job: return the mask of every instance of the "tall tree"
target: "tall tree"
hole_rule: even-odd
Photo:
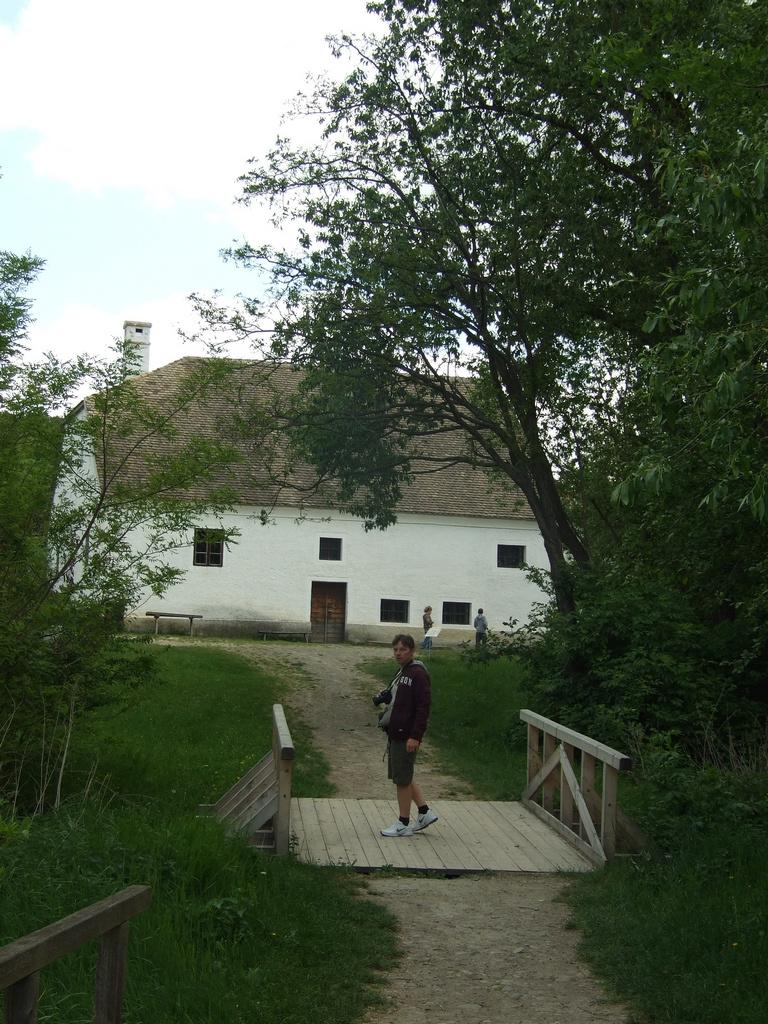
[[[324,118],[324,144],[308,150],[280,141],[264,166],[253,166],[244,177],[243,201],[271,203],[278,217],[297,220],[299,245],[293,252],[244,245],[232,253],[237,260],[270,268],[278,314],[271,353],[290,357],[305,369],[304,400],[293,412],[298,450],[339,483],[338,501],[382,526],[391,520],[401,484],[412,473],[436,468],[414,441],[447,430],[458,438],[450,457],[472,462],[520,488],[538,520],[556,585],[567,555],[583,566],[589,561],[588,542],[567,513],[557,484],[558,462],[573,458],[583,429],[614,417],[618,397],[635,383],[636,365],[649,340],[641,331],[656,283],[670,256],[665,247],[638,247],[635,231],[640,216],[659,218],[667,208],[654,171],[654,126],[633,117],[632,93],[640,84],[606,67],[615,31],[649,34],[635,6],[595,3],[442,2],[393,0],[372,5],[388,24],[382,39],[337,44],[356,57],[357,67],[342,83],[322,83],[301,109]],[[246,333],[264,328],[265,307],[254,301],[234,326]],[[660,118],[684,117],[684,102],[660,90],[656,98]],[[568,591],[555,587],[561,609],[572,607]],[[663,33],[653,39],[662,60]]]
[[[297,452],[337,481],[339,503],[381,525],[389,523],[404,479],[435,468],[437,453],[426,455],[415,439],[446,432],[456,435],[449,458],[471,461],[522,489],[543,534],[560,609],[573,607],[563,563],[589,564],[588,504],[608,519],[606,476],[619,479],[656,429],[648,382],[681,350],[647,329],[667,287],[707,304],[716,290],[700,278],[708,250],[693,182],[702,164],[699,147],[737,141],[741,127],[726,113],[733,98],[741,108],[759,83],[761,7],[738,0],[645,0],[641,4],[542,0],[381,0],[372,4],[387,26],[381,39],[337,43],[357,64],[341,83],[323,82],[297,109],[324,122],[323,144],[306,149],[281,139],[264,164],[254,164],[243,179],[243,201],[271,204],[277,219],[297,223],[297,247],[287,251],[242,245],[232,257],[269,270],[274,306],[252,300],[233,323],[244,334],[275,327],[271,354],[291,358],[306,371],[303,400],[292,412]],[[729,178],[717,193],[720,205],[739,185]],[[748,220],[751,200],[739,212],[742,228]],[[598,457],[606,469],[600,481],[593,470]],[[667,379],[659,393],[683,390]],[[621,455],[612,464],[605,454],[611,446]],[[758,152],[754,180],[763,180]]]
[[[696,486],[697,501],[710,508],[727,501],[763,520],[768,506],[768,479],[765,423],[768,412],[768,379],[766,369],[768,242],[765,182],[768,157],[768,83],[764,50],[768,29],[767,5],[731,1],[710,8],[701,30],[706,46],[668,33],[665,62],[657,68],[657,83],[665,81],[667,91],[685,97],[688,114],[685,123],[658,124],[657,176],[669,208],[667,214],[651,226],[649,243],[665,246],[677,254],[646,328],[653,343],[647,364],[654,383],[660,424],[637,471],[617,492],[626,501],[647,483],[659,490],[695,450],[709,467]],[[639,96],[636,116],[651,123],[655,116],[645,96]],[[637,59],[619,39],[614,60]]]

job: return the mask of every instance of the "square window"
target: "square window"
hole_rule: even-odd
[[[442,609],[442,625],[468,625],[470,622],[470,604],[462,602],[443,602]]]
[[[390,622],[407,623],[409,620],[409,602],[404,600],[390,599],[382,599],[380,606],[380,622]]]
[[[510,568],[521,568],[525,562],[525,547],[517,545],[507,545],[501,544],[497,546],[497,567]]]
[[[341,560],[341,549],[342,543],[340,538],[325,538],[321,537],[319,543],[319,560]]]
[[[198,566],[221,567],[223,563],[223,556],[225,532],[221,529],[194,529],[193,565]]]

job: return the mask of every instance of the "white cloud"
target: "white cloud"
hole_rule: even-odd
[[[127,319],[152,323],[150,338],[150,370],[185,356],[209,354],[204,343],[194,344],[186,343],[179,334],[179,328],[191,335],[199,327],[186,294],[175,294],[156,301],[134,304],[130,308],[111,310],[75,303],[67,304],[54,320],[43,326],[35,325],[27,343],[27,360],[33,362],[41,361],[50,352],[63,361],[72,360],[82,355],[101,358],[110,358],[110,347],[123,336],[123,324]],[[255,355],[246,343],[228,348],[227,354],[235,358],[251,358]]]
[[[206,349],[182,344],[177,327],[193,331],[196,325],[186,294],[212,278],[210,287],[223,286],[220,277],[209,270],[210,233],[197,230],[201,221],[224,223],[223,245],[234,235],[260,244],[281,238],[263,210],[233,205],[249,156],[263,156],[283,129],[280,119],[310,72],[341,74],[344,66],[333,60],[324,37],[328,34],[375,32],[380,22],[366,12],[364,0],[220,0],[215,5],[201,0],[132,0],[129,5],[107,0],[28,0],[11,26],[0,24],[0,133],[19,129],[33,175],[20,171],[1,184],[9,212],[14,213],[14,180],[27,186],[17,207],[28,216],[37,195],[47,215],[34,222],[34,250],[51,259],[45,273],[56,283],[49,292],[42,284],[32,314],[39,317],[30,330],[28,359],[37,360],[49,351],[66,360],[84,354],[106,357],[112,339],[122,336],[124,319],[152,322],[150,368]],[[161,267],[149,283],[137,273],[148,247],[175,266],[182,260],[191,284],[179,292],[179,273],[166,285]],[[123,189],[138,189],[144,198],[140,232],[123,230],[126,211],[139,208]],[[76,204],[79,220],[68,219],[67,196],[52,185],[62,183],[83,191]],[[150,287],[157,300],[123,307],[127,297]],[[151,207],[173,205],[177,218],[173,230]],[[118,247],[108,245],[93,223],[113,225]],[[249,348],[230,349],[233,356],[250,357]],[[251,278],[231,290],[253,291]],[[281,242],[290,246],[294,232],[288,228]],[[58,219],[51,195],[64,204]],[[101,253],[99,272],[94,271],[95,252]]]
[[[342,31],[357,33],[375,29],[378,21],[365,13],[365,0],[284,0],[280,4],[259,0],[220,0],[216,5],[200,0],[134,0],[128,5],[99,0],[30,0],[13,29],[0,26],[0,95],[14,98],[0,109],[0,129],[27,128],[38,137],[30,156],[36,176],[65,181],[90,192],[123,186],[143,188],[158,205],[191,198],[209,200],[231,212],[236,177],[245,170],[247,157],[264,152],[276,135],[286,104],[304,84],[307,72],[330,68],[333,62],[323,37]]]

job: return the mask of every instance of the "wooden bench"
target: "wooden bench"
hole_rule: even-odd
[[[155,622],[155,627],[154,631],[156,635],[158,632],[159,619],[162,617],[175,618],[185,618],[189,620],[189,635],[193,636],[193,623],[195,619],[202,619],[203,615],[199,614],[160,612],[147,611],[145,614],[154,618]]]
[[[266,640],[268,636],[280,636],[282,637],[303,636],[305,642],[309,642],[309,638],[311,631],[291,630],[269,629],[260,629],[259,632],[264,640]]]
[[[264,618],[259,622],[255,622],[254,627],[257,634],[263,641],[268,637],[304,637],[304,643],[308,643],[312,633],[312,624],[304,621],[299,618],[284,618],[284,621]]]

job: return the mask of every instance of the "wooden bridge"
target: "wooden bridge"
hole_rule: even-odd
[[[616,801],[618,771],[629,766],[629,759],[613,749],[526,710],[520,716],[528,725],[528,781],[520,802],[476,801],[440,801],[432,805],[439,818],[428,828],[406,838],[382,837],[379,830],[392,821],[393,800],[291,798],[291,772],[294,750],[282,707],[273,705],[273,749],[209,810],[236,830],[246,831],[253,844],[281,854],[293,852],[300,860],[325,865],[347,865],[364,872],[385,868],[453,875],[471,872],[583,872],[614,857],[618,835],[625,823]],[[40,969],[93,938],[98,938],[93,1024],[120,1024],[129,919],[149,906],[152,891],[146,886],[134,886],[0,949],[0,991],[4,990],[4,1021],[8,1024],[26,1024],[36,1020]]]
[[[254,845],[283,854],[293,852],[300,860],[321,865],[347,865],[364,872],[387,867],[420,872],[438,872],[452,875],[471,872],[581,872],[606,863],[615,855],[619,833],[629,825],[616,803],[618,772],[631,764],[624,754],[529,711],[520,712],[528,727],[528,781],[520,802],[484,801],[440,801],[432,804],[439,821],[409,837],[383,837],[379,831],[390,824],[395,810],[392,800],[291,798],[291,772],[294,750],[282,707],[273,707],[273,749],[209,810],[238,830],[246,831]]]
[[[320,864],[346,864],[362,872],[388,867],[419,872],[436,872],[451,875],[473,872],[579,872],[593,868],[591,861],[518,802],[442,801],[431,804],[439,821],[410,837],[396,838],[380,836],[380,828],[390,825],[395,812],[393,800],[316,799],[300,798],[291,800],[291,828],[294,852],[300,860]]]

